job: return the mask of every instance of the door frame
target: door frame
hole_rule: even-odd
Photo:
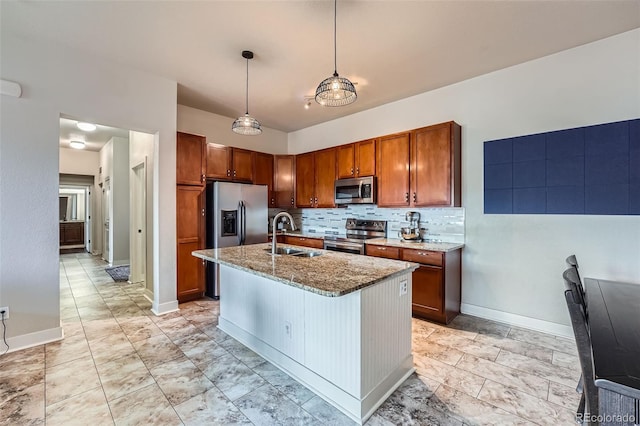
[[[146,217],[146,210],[147,196],[146,192],[147,176],[147,158],[146,155],[143,161],[131,167],[130,189],[131,203],[130,228],[130,248],[131,264],[130,283],[138,283],[146,281],[146,253],[147,249],[146,238],[147,234]]]

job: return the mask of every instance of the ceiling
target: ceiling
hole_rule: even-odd
[[[249,112],[265,126],[288,132],[354,113],[640,27],[640,0],[498,1],[363,1],[341,0],[337,6],[337,67],[339,73],[357,83],[358,99],[354,104],[337,108],[321,107],[313,102],[308,110],[304,109],[305,96],[312,96],[319,82],[333,73],[333,1],[297,1],[55,1],[0,1],[2,33],[61,44],[178,81],[178,103],[230,117],[244,115],[246,66],[241,50],[252,50],[256,56],[249,62]]]
[[[84,150],[91,151],[98,151],[114,136],[129,139],[129,131],[127,130],[101,125],[96,123],[97,129],[91,132],[82,130],[77,127],[78,120],[69,118],[62,117],[60,120],[60,147],[65,148],[70,148],[69,142],[72,140],[79,140],[85,142],[85,146]]]

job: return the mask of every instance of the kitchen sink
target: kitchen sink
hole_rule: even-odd
[[[310,258],[319,256],[323,254],[323,252],[315,251],[306,251],[292,248],[288,247],[278,247],[276,250],[276,254],[285,255],[290,255],[298,257],[306,257]],[[270,254],[272,249],[263,249]]]
[[[322,252],[321,252],[315,251],[317,252],[311,251],[304,251],[297,253],[293,254],[293,256],[300,257],[315,257],[320,256],[324,253]]]
[[[305,253],[301,250],[288,247],[278,247],[276,250],[276,254],[291,255]],[[269,248],[267,249],[263,249],[269,253],[271,253],[272,250],[273,249]]]

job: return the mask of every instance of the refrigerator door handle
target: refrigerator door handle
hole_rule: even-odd
[[[237,225],[236,223],[237,231],[238,245],[242,245],[242,233],[243,235],[242,228],[242,216],[243,212],[242,207],[242,201],[238,201],[238,206]]]
[[[246,206],[243,200],[242,203],[242,244],[243,246],[246,242]]]

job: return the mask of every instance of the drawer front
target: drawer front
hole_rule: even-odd
[[[285,236],[285,243],[289,244],[322,249],[323,247],[323,240],[321,239],[304,237],[290,236]]]
[[[399,260],[400,258],[400,249],[396,247],[384,246],[375,245],[367,244],[366,247],[366,254],[370,256],[380,257]]]
[[[438,266],[442,266],[443,262],[443,253],[425,250],[411,249],[403,249],[402,259],[405,260],[418,263]]]

